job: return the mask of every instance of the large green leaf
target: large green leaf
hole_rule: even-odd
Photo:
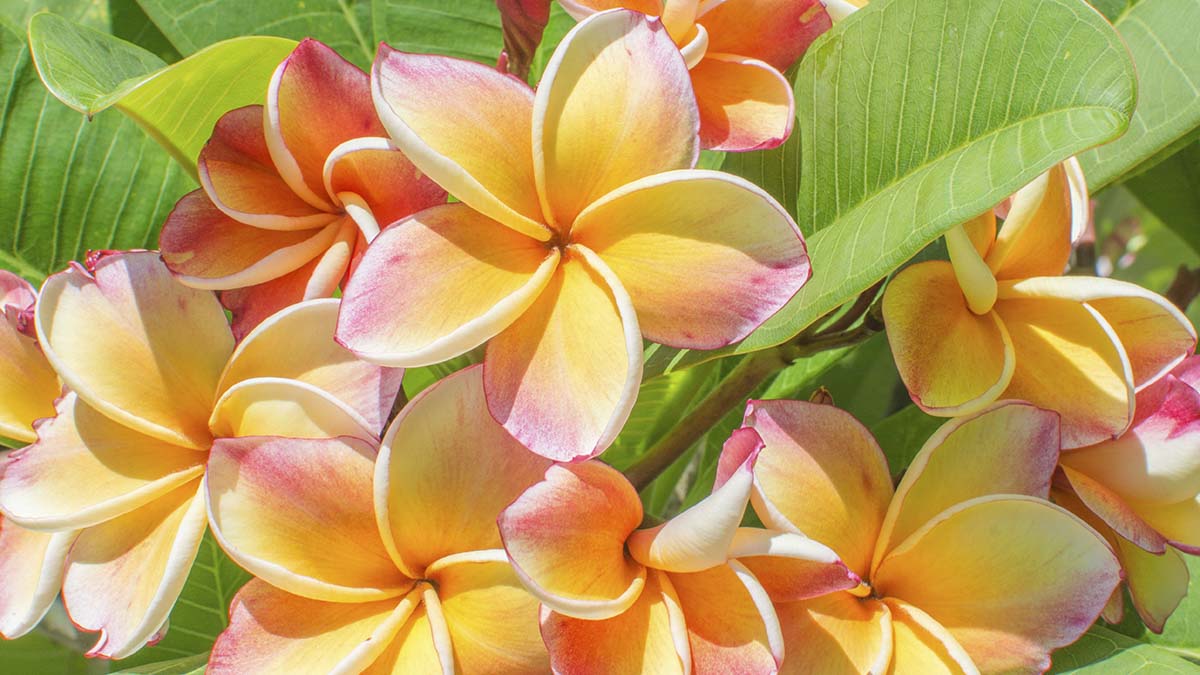
[[[126,40],[144,48],[169,63],[177,61],[181,58],[180,54],[148,17],[135,0],[109,0],[108,4],[112,34],[119,38]]]
[[[442,54],[492,64],[496,63],[503,46],[503,39],[499,12],[494,0],[456,0],[450,3],[443,0],[372,0],[372,16],[376,43],[383,41],[400,50],[410,52]]]
[[[131,121],[116,115],[99,116],[92,121],[63,105],[47,92],[39,79],[22,33],[6,22],[0,26],[0,84],[6,105],[0,113],[0,194],[6,195],[0,208],[0,265],[36,282],[70,260],[80,258],[86,249],[154,247],[159,226],[179,196],[195,186],[184,170]],[[93,3],[79,2],[68,8],[73,19],[95,19]]]
[[[1092,675],[1144,675],[1192,674],[1200,672],[1199,667],[1164,650],[1096,625],[1076,643],[1054,653],[1051,673],[1072,673]]]
[[[796,86],[801,167],[798,215],[804,228],[816,233],[808,239],[814,277],[787,306],[739,345],[658,363],[654,367],[679,367],[727,354],[750,352],[783,343],[824,314],[862,292],[951,227],[987,210],[1058,161],[1121,135],[1128,124],[1135,100],[1135,78],[1127,51],[1107,21],[1082,0],[893,0],[869,5],[835,27],[812,46],[801,63]]]
[[[1188,146],[1153,168],[1126,181],[1125,186],[1136,195],[1139,201],[1192,247],[1193,251],[1200,252],[1200,140]]]
[[[1200,126],[1200,40],[1196,34],[1200,23],[1200,0],[1142,0],[1132,4],[1117,16],[1114,25],[1131,50],[1139,77],[1138,104],[1128,134],[1116,141],[1080,156],[1091,188],[1095,191],[1129,173],[1138,171],[1168,156]]]
[[[263,36],[235,38],[212,45],[168,67],[158,57],[136,45],[53,14],[45,13],[34,16],[29,27],[30,43],[37,68],[47,88],[70,107],[91,116],[113,105],[133,119],[194,175],[196,159],[219,117],[231,109],[263,102],[272,73],[297,44],[292,40]]]

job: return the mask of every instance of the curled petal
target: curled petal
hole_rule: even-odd
[[[1057,164],[1014,195],[1006,217],[985,259],[997,279],[1022,279],[1041,276],[1057,277],[1063,273],[1069,261],[1073,242],[1073,201],[1065,164]]]
[[[703,147],[713,150],[738,152],[774,148],[784,142],[791,133],[795,117],[792,87],[780,72],[764,62],[744,56],[710,52],[690,71],[701,119],[700,137]]]
[[[848,569],[835,553],[825,545],[798,534],[748,528],[739,528],[730,547],[729,558],[735,559],[749,570],[775,602],[787,602],[806,599],[857,587],[861,581],[858,575]]]
[[[735,54],[762,60],[781,72],[791,67],[807,49],[813,40],[830,28],[831,20],[818,0],[729,0],[725,2],[710,3],[713,8],[702,14],[697,21],[708,30],[710,37],[709,52]]]
[[[781,603],[776,608],[785,640],[786,656],[780,672],[789,675],[816,673],[835,675],[849,675],[865,673],[886,673],[893,657],[893,629],[890,611],[885,604],[873,599],[860,599],[848,593],[834,593],[802,601]]]
[[[776,671],[783,659],[783,638],[778,619],[765,590],[745,568],[735,562],[699,572],[668,574],[685,620],[692,658],[692,671],[698,675],[730,673],[763,673]]]
[[[1161,555],[1167,544],[1167,539],[1142,518],[1122,497],[1103,484],[1078,471],[1074,470],[1068,465],[1063,465],[1063,474],[1079,501],[1106,526],[1114,530],[1117,534],[1149,552]]]
[[[250,437],[217,440],[211,456],[206,481],[210,518],[215,536],[232,558],[256,576],[281,589],[313,599],[335,602],[362,602],[400,596],[413,584],[395,568],[376,528],[371,483],[376,451],[367,443],[355,438],[313,439]]]
[[[811,275],[804,239],[785,209],[760,188],[740,178],[714,171],[687,170],[662,173],[627,184],[590,205],[576,220],[571,237],[591,249],[611,268],[631,296],[643,334],[654,342],[695,349],[714,349],[742,339],[785,305]]]
[[[479,365],[456,372],[419,393],[394,420],[384,439],[374,477],[375,511],[378,525],[397,564],[415,574],[423,574],[427,567],[445,556],[471,551],[500,548],[501,542],[496,523],[500,511],[542,478],[550,462],[521,447],[487,412]]]
[[[602,463],[592,461],[570,465],[552,465],[546,472],[544,480],[532,486],[500,514],[498,522],[502,540],[519,578],[534,595],[555,612],[587,620],[611,618],[629,609],[642,592],[646,577],[646,569],[631,559],[625,551],[625,541],[643,519],[640,499],[623,475]]]
[[[1181,553],[1173,547],[1169,547],[1161,554],[1150,553],[1123,540],[1117,540],[1117,551],[1125,574],[1133,604],[1139,616],[1152,631],[1161,634],[1167,620],[1173,613],[1187,594],[1190,575],[1189,569]]]
[[[24,310],[31,307],[36,303],[37,297],[36,289],[27,281],[21,277],[7,270],[0,270],[0,307],[12,307],[19,310]]]
[[[699,115],[686,64],[661,23],[634,12],[618,10],[588,17],[565,36],[548,63],[536,95],[533,110],[533,167],[546,218],[564,233],[584,208],[609,192],[635,180],[669,170],[693,167],[698,155]]]
[[[886,599],[886,603],[891,613],[893,636],[893,658],[890,672],[897,674],[929,675],[936,673],[979,675],[979,670],[966,652],[950,632],[918,608],[898,600]]]
[[[367,250],[346,288],[338,328],[338,340],[365,359],[394,366],[419,367],[447,360],[473,349],[505,329],[532,305],[547,286],[559,259],[559,254],[459,203],[430,208],[383,231]]]
[[[325,162],[323,176],[326,191],[339,202],[347,212],[351,214],[370,242],[382,228],[402,218],[445,201],[446,192],[418,170],[405,155],[386,138],[369,137],[348,140],[332,150]]]
[[[535,303],[511,325],[488,343],[484,364],[484,380],[489,409],[499,422],[531,451],[557,461],[573,461],[597,456],[611,444],[627,419],[635,401],[642,374],[642,339],[632,302],[613,272],[593,253],[581,245],[574,244]]]
[[[63,381],[93,408],[126,426],[169,443],[206,450],[211,437],[207,426],[218,378],[234,346],[225,314],[214,295],[180,285],[154,252],[132,252],[105,256],[96,263],[94,277],[77,265],[50,277],[44,284],[35,319],[40,343]]]
[[[0,635],[7,639],[14,639],[27,633],[39,623],[58,596],[61,586],[67,555],[78,533],[73,531],[50,533],[37,532],[23,528],[0,516],[0,578],[5,580],[0,586]]]
[[[291,379],[262,377],[240,382],[227,390],[216,403],[210,424],[215,436],[227,438],[246,436],[286,436],[296,438],[333,438],[339,436],[351,436],[366,440],[376,440],[377,436],[370,423],[345,403],[315,386]]]

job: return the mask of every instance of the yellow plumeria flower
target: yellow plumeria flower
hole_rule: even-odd
[[[1135,393],[1164,375],[1195,349],[1196,332],[1184,315],[1166,299],[1136,285],[1110,279],[1062,275],[1068,264],[1073,243],[1086,228],[1089,211],[1083,173],[1073,158],[1049,170],[1013,196],[1003,226],[997,231],[992,210],[945,234],[951,261],[930,261],[912,265],[897,274],[884,293],[883,308],[888,338],[900,374],[914,402],[929,414],[948,417],[972,413],[1001,398],[1024,400],[1062,414],[1062,448],[1081,447],[1120,436],[1133,421]]]
[[[513,440],[486,411],[480,367],[475,366],[451,375],[418,395],[399,415],[386,434],[377,459],[372,443],[349,437],[302,441],[259,437],[217,440],[206,479],[214,534],[231,557],[257,576],[235,596],[229,628],[217,639],[208,668],[210,673],[372,672],[377,673],[534,673],[548,670],[546,651],[538,633],[537,601],[521,587],[501,547],[495,519],[501,509],[541,476],[548,463]]]
[[[774,563],[774,574],[760,573],[756,560],[747,563],[774,598],[786,648],[784,673],[953,673],[1044,672],[1053,649],[1072,643],[1091,626],[1120,580],[1119,564],[1104,539],[1075,516],[1045,500],[1058,456],[1059,429],[1056,414],[1020,402],[1001,402],[975,415],[947,422],[925,443],[894,492],[886,460],[871,434],[849,414],[831,406],[791,401],[761,401],[748,406],[745,427],[760,435],[765,445],[755,465],[751,504],[767,528],[806,535],[829,545],[863,581],[853,589],[807,598],[771,581],[786,578],[787,561]],[[721,462],[735,465],[741,457],[728,446]]]
[[[400,373],[359,361],[332,340],[338,300],[317,300],[292,306],[268,319],[236,346],[224,312],[213,293],[187,288],[176,281],[155,252],[102,254],[90,269],[75,265],[45,281],[35,316],[37,335],[47,358],[70,391],[56,403],[57,416],[38,425],[36,442],[10,455],[0,482],[0,506],[7,520],[44,532],[78,532],[67,556],[61,590],[67,610],[77,627],[102,633],[90,655],[111,658],[127,657],[161,633],[190,569],[207,524],[201,485],[213,438],[252,435],[376,438],[400,383]]]

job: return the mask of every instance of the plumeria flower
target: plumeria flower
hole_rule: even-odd
[[[37,343],[32,322],[38,293],[23,279],[7,271],[0,270],[0,302],[4,316],[0,318],[0,436],[22,444],[35,442],[37,421],[53,416],[55,400],[61,395],[61,385]],[[35,627],[50,608],[59,592],[67,552],[75,536],[75,532],[45,533],[25,529],[0,515],[0,612],[0,636],[11,639],[24,635]],[[0,452],[0,476],[9,460],[4,452]]]
[[[1191,356],[1162,379],[1138,393],[1136,417],[1130,429],[1120,438],[1063,453],[1053,495],[1056,501],[1075,512],[1108,537],[1121,559],[1133,604],[1146,626],[1157,633],[1187,592],[1189,573],[1181,553],[1200,554],[1200,383],[1200,356]],[[1104,616],[1115,623],[1120,620],[1124,602],[1118,591]]]
[[[1075,516],[1045,500],[1058,457],[1059,428],[1057,415],[1022,402],[1001,402],[979,413],[947,422],[924,444],[894,492],[886,460],[871,434],[849,414],[831,406],[792,401],[751,401],[744,426],[757,432],[765,444],[754,468],[753,509],[767,527],[806,535],[829,545],[862,580],[855,588],[801,601],[773,591],[787,652],[784,673],[1044,672],[1051,650],[1074,642],[1095,620],[1121,577],[1117,560],[1104,539]],[[737,463],[738,454],[721,462]]]
[[[278,67],[270,84],[265,106],[253,105],[231,111],[221,117],[197,160],[202,188],[183,196],[165,222],[159,242],[165,262],[185,284],[202,289],[228,291],[221,298],[235,314],[234,330],[239,339],[272,312],[304,299],[330,297],[380,226],[445,200],[445,193],[416,170],[403,154],[391,147],[372,107],[368,76],[321,42],[306,38]]]
[[[772,673],[784,659],[782,635],[766,589],[751,569],[757,569],[794,597],[811,597],[857,586],[859,581],[828,547],[796,534],[740,527],[750,494],[753,465],[763,444],[753,431],[741,431],[726,444],[726,454],[738,457],[732,466],[723,466],[716,488],[709,497],[660,526],[639,529],[644,513],[637,492],[621,473],[598,461],[552,465],[543,478],[500,514],[499,524],[505,547],[522,582],[542,601],[541,628],[556,673],[589,673],[601,662],[606,673]]]
[[[208,668],[210,673],[360,672],[497,674],[546,672],[548,659],[537,630],[537,601],[520,586],[501,548],[495,519],[500,510],[540,476],[549,463],[522,447],[487,414],[479,366],[455,373],[420,393],[390,425],[377,458],[374,444],[352,437],[305,441],[265,438],[218,439],[206,478],[213,532],[229,555],[256,576],[234,598],[229,628],[217,639]]]
[[[400,384],[400,373],[361,362],[332,341],[338,300],[325,299],[294,305],[261,324],[237,348],[222,306],[213,294],[180,285],[153,251],[98,255],[90,268],[75,265],[45,281],[35,316],[36,333],[47,358],[70,391],[56,403],[57,416],[38,425],[36,443],[11,454],[0,478],[0,505],[6,520],[45,533],[81,530],[67,554],[61,594],[72,621],[82,629],[102,633],[89,655],[121,659],[161,635],[205,532],[206,516],[201,484],[213,438],[250,435],[324,437],[352,434],[370,439],[381,428]]]
[[[627,419],[640,383],[644,338],[677,347],[710,349],[738,341],[783,306],[810,276],[809,262],[799,230],[783,208],[761,189],[734,175],[691,169],[697,158],[698,115],[684,61],[660,23],[633,12],[616,10],[592,16],[575,27],[555,50],[536,94],[523,82],[482,65],[441,56],[406,54],[381,46],[371,77],[378,114],[397,145],[427,174],[462,202],[433,207],[385,229],[370,247],[345,290],[337,339],[363,358],[390,366],[420,366],[444,361],[488,341],[483,376],[489,410],[506,428],[533,451],[558,461],[590,457],[606,449]]]
[[[999,233],[991,211],[945,234],[951,261],[931,261],[912,265],[897,274],[884,293],[883,308],[888,337],[898,370],[914,402],[929,414],[948,417],[976,412],[999,398],[1022,399],[1062,414],[1062,448],[1082,447],[1120,436],[1133,421],[1135,394],[1167,373],[1196,348],[1196,333],[1187,318],[1166,299],[1133,284],[1094,277],[1062,276],[1071,255],[1072,244],[1084,230],[1089,218],[1086,186],[1079,164],[1072,159],[1049,170],[1012,197]]]
[[[566,11],[578,20],[617,6],[659,17],[682,53],[689,68],[701,117],[700,136],[704,148],[725,151],[747,151],[776,147],[790,135],[795,116],[792,86],[781,73],[796,63],[812,41],[831,26],[830,18],[818,0],[559,0]]]

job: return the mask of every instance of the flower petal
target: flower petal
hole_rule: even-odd
[[[339,436],[352,436],[360,439],[373,441],[378,438],[370,423],[345,403],[317,387],[291,379],[262,377],[243,381],[229,388],[217,402],[210,423],[214,436],[227,438],[247,436],[285,436],[293,438],[331,438]]]
[[[83,631],[101,631],[100,639],[87,655],[115,659],[125,658],[147,644],[164,626],[190,571],[206,528],[206,518],[200,480],[194,480],[134,511],[81,532],[70,552],[63,587],[63,601],[73,623]]]
[[[1134,606],[1139,616],[1153,632],[1161,633],[1167,620],[1187,594],[1190,576],[1188,567],[1181,553],[1173,547],[1169,547],[1161,554],[1150,553],[1123,540],[1117,540],[1118,552]]]
[[[211,137],[199,154],[197,168],[201,185],[216,207],[230,217],[244,224],[271,230],[301,230],[324,226],[336,218],[336,214],[314,206],[295,192],[293,187],[280,176],[268,148],[268,140],[264,135],[262,106],[255,105],[236,109],[225,114],[217,121]]]
[[[57,416],[39,424],[37,443],[9,455],[0,482],[0,504],[11,519],[23,526],[45,530],[79,529],[95,525],[133,510],[201,476],[204,471],[205,455],[151,438],[114,422],[81,401],[72,391],[59,402]]]
[[[886,599],[886,603],[891,613],[893,636],[893,657],[889,675],[934,675],[939,673],[973,675],[978,675],[979,671],[963,648],[947,630],[918,608],[898,600]]]
[[[338,340],[367,360],[394,366],[419,367],[447,360],[476,347],[501,332],[532,305],[549,282],[560,255],[459,203],[430,208],[383,231],[372,243],[346,286],[338,329]]]
[[[229,309],[233,316],[232,329],[236,339],[241,340],[263,321],[286,307],[310,299],[331,297],[346,270],[345,265],[349,258],[348,242],[342,238],[347,232],[346,225],[350,218],[343,218],[343,227],[333,245],[325,253],[292,272],[273,280],[253,286],[225,291],[220,294],[222,304]],[[355,232],[352,220],[349,224],[351,235]]]
[[[402,218],[446,201],[446,192],[417,169],[405,155],[386,138],[371,137],[352,139],[344,142],[331,151],[324,165],[324,182],[326,191],[339,202],[355,219],[370,242],[382,228]]]
[[[646,577],[646,588],[626,610],[610,618],[598,620],[571,617],[546,608],[542,609],[541,632],[549,651],[554,672],[567,674],[591,672],[597,664],[604,664],[604,670],[611,675],[640,675],[646,673],[668,675],[689,673],[691,669],[690,646],[678,600],[666,574],[651,569]]]
[[[1022,494],[1046,499],[1059,456],[1060,433],[1058,415],[1021,402],[1000,402],[974,415],[949,421],[931,436],[914,458],[897,487],[875,547],[872,568],[895,546],[941,512],[969,499],[994,494]]]
[[[78,533],[73,531],[53,533],[45,533],[28,530],[0,516],[0,578],[5,580],[0,586],[0,636],[11,640],[28,633],[39,623],[58,596],[62,581],[67,555]]]
[[[457,671],[466,673],[515,674],[549,671],[548,653],[539,633],[539,603],[519,582],[503,550],[490,550],[442,559],[429,573],[429,578],[437,584],[439,598],[451,639]]]
[[[891,478],[882,452],[868,430],[848,413],[832,406],[795,401],[751,401],[747,408],[745,424],[758,432],[765,444],[754,467],[755,483],[752,503],[761,520],[772,529],[801,533],[831,547],[851,570],[862,576],[868,570],[875,540],[892,494]]]
[[[580,21],[596,12],[620,8],[630,9],[651,16],[661,16],[663,9],[663,0],[560,0],[560,4],[569,15],[577,21]]]
[[[691,71],[701,122],[700,137],[703,147],[716,151],[750,151],[777,147],[790,135],[795,119],[794,101],[791,86],[779,71],[759,60],[732,54],[716,53],[710,50]]]
[[[1050,665],[1049,652],[1075,641],[1095,621],[1120,579],[1118,560],[1102,537],[1069,512],[1036,498],[1005,495],[972,499],[944,512],[908,538],[882,561],[873,580],[876,592],[917,606],[949,631],[983,672],[1018,670],[1045,671]]]
[[[232,603],[229,626],[220,634],[213,648],[207,668],[213,675],[255,672],[356,672],[369,664],[392,644],[397,633],[413,614],[420,601],[419,591],[415,590],[401,600],[391,599],[369,602],[328,602],[300,597],[275,588],[261,580],[253,579],[238,592]]]
[[[629,416],[640,384],[643,360],[641,335],[631,301],[611,270],[591,251],[574,244],[535,303],[511,325],[488,343],[484,361],[484,380],[489,410],[509,432],[534,452],[557,461],[570,461],[597,456],[611,444]]]
[[[709,52],[735,54],[763,60],[779,71],[785,71],[793,65],[807,49],[810,43],[831,27],[831,20],[818,0],[726,0],[725,2],[711,3],[714,7],[700,16],[698,22],[706,28],[709,34]]]
[[[1128,505],[1152,528],[1163,535],[1174,545],[1193,555],[1200,555],[1200,495],[1171,504],[1143,504],[1132,502]]]
[[[692,168],[698,156],[699,115],[686,65],[662,24],[630,11],[618,10],[589,17],[572,29],[558,46],[547,65],[537,91],[533,111],[533,167],[546,216],[562,233],[567,231],[581,210],[607,193],[637,179],[673,169]]]
[[[468,206],[518,232],[540,240],[549,240],[535,186],[531,142],[533,92],[524,82],[481,64],[442,56],[403,53],[381,44],[372,69],[372,92],[378,115],[394,142],[422,172]]]
[[[501,542],[496,523],[501,510],[542,477],[550,462],[529,452],[503,430],[487,412],[480,367],[474,366],[454,373],[421,392],[402,410],[385,435],[374,475],[374,499],[378,525],[398,565],[420,575],[428,566],[444,556],[475,550],[500,548]]]
[[[886,673],[893,654],[893,630],[890,612],[884,603],[871,599],[860,599],[848,593],[833,593],[828,595],[796,602],[780,603],[776,608],[786,644],[786,654],[781,673],[788,675],[805,675],[811,673],[826,675],[855,675],[863,673]]]
[[[360,360],[333,339],[340,305],[337,299],[316,299],[293,305],[277,313],[258,326],[239,343],[222,376],[219,392],[241,381],[259,377],[280,377],[307,383],[332,395],[355,410],[368,422],[370,430],[380,434],[401,384],[403,370],[377,366]]]
[[[419,591],[423,603],[416,607],[382,654],[367,668],[361,671],[361,675],[402,675],[408,673],[420,673],[452,675],[456,672],[453,653],[449,641],[449,633],[442,615],[436,593],[426,584],[422,584]],[[357,671],[347,670],[346,675]]]
[[[974,412],[996,400],[1008,385],[1016,366],[1013,346],[1005,326],[994,312],[976,316],[968,307],[949,262],[931,261],[916,264],[902,270],[889,284],[884,294],[883,309],[889,343],[900,375],[914,402],[928,413],[940,416],[955,416]]]
[[[276,70],[269,86],[264,118],[266,139],[274,163],[293,191],[318,208],[328,208],[330,195],[324,191],[323,170],[326,159],[334,148],[344,141],[354,138],[381,135],[383,131],[373,108],[368,76],[321,42],[310,38],[302,41]]]
[[[1062,415],[1062,447],[1066,449],[1089,445],[1122,435],[1133,419],[1135,397],[1130,364],[1114,332],[1099,314],[1085,304],[1046,297],[1013,299],[1002,282],[995,311],[1005,323],[1017,357],[1016,367],[1004,397],[1024,400]]]
[[[1071,190],[1065,165],[1059,163],[1014,194],[1005,220],[986,256],[986,261],[997,279],[1008,280],[1042,276],[1057,277],[1067,269],[1073,242],[1073,219]]]
[[[30,443],[37,439],[33,423],[39,419],[53,416],[55,400],[61,395],[62,390],[57,376],[34,339],[18,330],[17,322],[4,315],[5,308],[0,306],[0,435],[22,443]]]
[[[714,171],[687,170],[657,174],[620,187],[586,208],[576,221],[571,236],[600,256],[630,293],[644,336],[653,341],[681,348],[714,349],[742,339],[785,305],[808,279],[811,271],[803,237],[787,212],[760,188],[740,178]]]
[[[1063,465],[1063,473],[1075,495],[1084,507],[1100,519],[1103,524],[1115,531],[1118,535],[1155,554],[1163,553],[1168,540],[1146,522],[1123,498],[1101,483],[1078,471],[1073,470],[1069,465]]]
[[[164,223],[159,242],[164,262],[183,283],[191,287],[216,290],[251,286],[275,279],[296,270],[328,249],[335,239],[339,228],[336,221],[319,228],[282,231],[263,229],[238,222],[217,209],[202,190],[195,190],[181,198]]]
[[[376,451],[367,443],[355,438],[311,439],[253,437],[217,440],[211,455],[206,480],[210,519],[215,536],[232,558],[254,575],[283,590],[313,599],[335,602],[364,602],[400,596],[411,588],[413,583],[395,568],[375,526],[372,478]]]
[[[154,252],[133,252],[104,256],[96,263],[94,277],[76,265],[49,278],[44,284],[35,320],[40,344],[62,380],[88,404],[121,424],[169,443],[205,450],[211,438],[207,424],[219,375],[235,345],[223,310],[213,294],[179,285]]]
[[[697,675],[731,673],[763,673],[776,671],[783,658],[783,639],[778,620],[765,591],[745,569],[735,571],[736,562],[693,573],[670,573],[670,579],[686,622],[693,664],[692,669]]]
[[[24,310],[35,305],[37,298],[37,291],[27,280],[7,270],[0,270],[0,307],[12,307],[19,310]]]
[[[798,534],[751,528],[739,528],[730,547],[729,558],[735,559],[750,571],[775,602],[787,602],[815,597],[836,591],[852,589],[860,585],[861,579],[846,567],[832,550],[823,544]]]
[[[646,568],[630,559],[625,548],[626,539],[642,521],[643,513],[639,496],[622,474],[600,462],[590,461],[571,465],[553,465],[546,471],[544,480],[533,485],[500,514],[498,521],[501,537],[518,576],[531,593],[556,612],[588,620],[610,618],[630,609],[642,592],[646,576]]]

